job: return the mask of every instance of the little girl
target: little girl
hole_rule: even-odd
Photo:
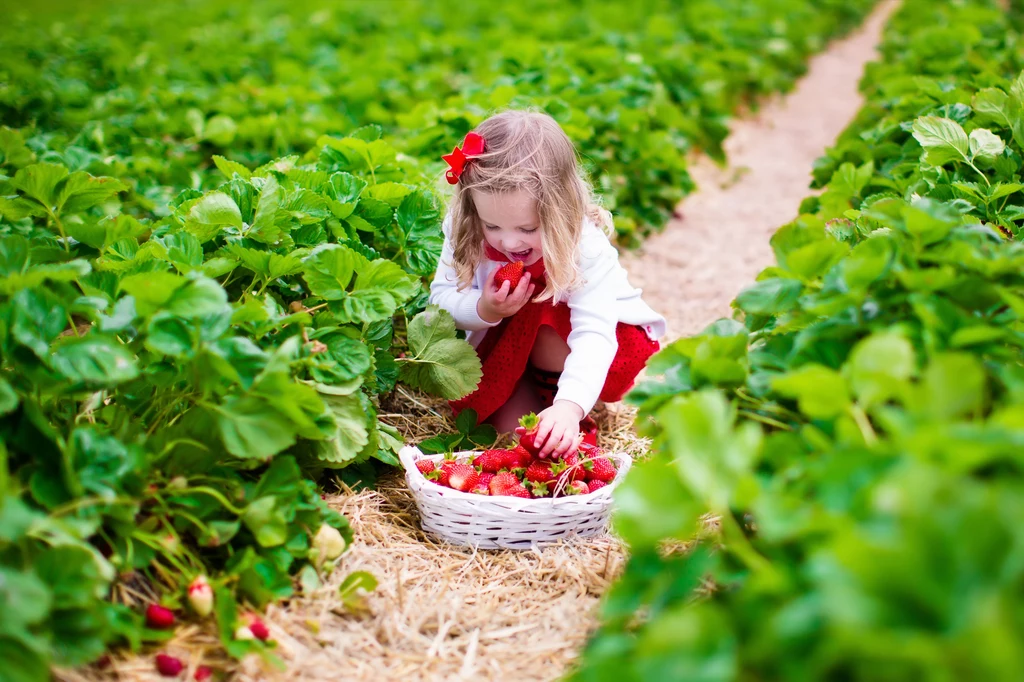
[[[482,360],[483,376],[475,392],[451,404],[456,413],[470,407],[501,432],[512,431],[522,415],[538,411],[539,425],[536,440],[543,456],[562,456],[575,444],[582,422],[598,400],[619,401],[659,346],[657,339],[665,333],[665,320],[641,299],[641,291],[631,286],[608,237],[612,232],[611,214],[596,205],[590,184],[582,177],[572,142],[550,115],[513,109],[484,120],[451,155],[442,157],[451,165],[445,176],[456,192],[442,228],[445,236],[441,258],[431,287],[430,300],[450,312]],[[525,272],[517,285],[495,283],[495,271],[508,263],[522,262]]]

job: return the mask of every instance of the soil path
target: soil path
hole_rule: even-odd
[[[717,318],[731,316],[730,303],[742,289],[752,283],[759,271],[775,262],[768,240],[778,228],[796,218],[800,202],[812,192],[808,188],[812,163],[838,136],[863,104],[857,88],[865,63],[873,58],[886,20],[897,2],[889,0],[879,5],[859,30],[811,60],[808,72],[790,94],[767,101],[756,114],[734,121],[724,147],[729,166],[723,169],[704,156],[690,165],[698,190],[685,199],[663,232],[647,240],[640,251],[623,255],[622,261],[630,274],[631,282],[644,290],[644,299],[669,320],[669,339],[695,334]]]

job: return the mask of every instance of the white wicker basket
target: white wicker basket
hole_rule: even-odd
[[[442,460],[444,455],[425,455],[415,446],[406,446],[399,453],[407,481],[419,510],[423,529],[456,544],[490,548],[530,549],[535,546],[553,543],[576,536],[592,536],[606,532],[612,501],[612,492],[622,480],[632,464],[632,458],[626,454],[608,453],[617,465],[618,472],[615,479],[606,486],[591,494],[551,498],[524,499],[507,496],[488,496],[463,492],[438,485],[426,479],[414,464],[418,459]],[[477,452],[460,452],[456,454],[458,461],[465,461]]]

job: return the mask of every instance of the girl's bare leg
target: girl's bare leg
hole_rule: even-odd
[[[533,349],[531,350],[530,361],[534,366],[540,369],[553,372],[562,372],[565,360],[569,353],[569,347],[550,326],[545,325],[540,327]]]
[[[533,382],[528,376],[524,376],[517,387],[511,398],[486,421],[494,425],[499,434],[512,432],[519,424],[519,418],[527,414],[540,412],[544,406],[536,392]]]

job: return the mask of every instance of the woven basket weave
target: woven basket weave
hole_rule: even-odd
[[[525,499],[508,496],[490,496],[468,493],[441,486],[426,479],[416,466],[416,460],[427,459],[437,462],[443,459],[444,455],[425,455],[416,447],[406,446],[399,453],[406,479],[420,513],[423,529],[455,544],[491,548],[527,549],[573,537],[592,536],[606,532],[612,501],[612,492],[629,470],[633,460],[628,455],[611,453],[606,455],[617,463],[618,474],[612,482],[594,493],[554,498]],[[470,456],[479,453],[461,452],[456,454],[458,461],[467,461]]]

